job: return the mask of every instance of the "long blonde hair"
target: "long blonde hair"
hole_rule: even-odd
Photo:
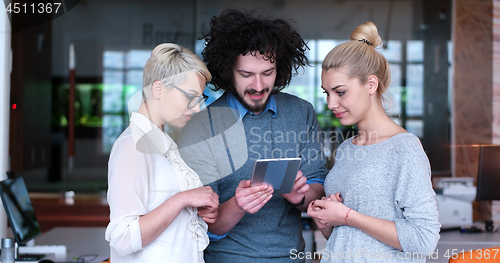
[[[340,44],[330,51],[325,58],[322,64],[322,69],[326,71],[333,69],[338,69],[342,68],[346,69],[349,76],[359,79],[361,83],[366,83],[370,74],[378,77],[379,85],[377,89],[377,93],[383,101],[383,96],[390,84],[391,76],[388,62],[383,55],[375,50],[383,44],[382,40],[378,33],[377,27],[371,22],[367,22],[358,26],[350,35],[350,41]]]

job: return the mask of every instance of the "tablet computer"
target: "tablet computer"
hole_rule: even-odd
[[[253,185],[265,183],[272,185],[275,194],[280,194],[291,193],[301,162],[301,158],[284,158],[282,159],[261,159],[256,161],[254,167],[251,183]]]

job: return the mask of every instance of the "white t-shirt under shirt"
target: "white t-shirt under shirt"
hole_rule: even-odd
[[[108,200],[110,207],[110,222],[106,230],[105,238],[110,242],[110,258],[113,263],[164,262],[203,262],[203,251],[208,243],[208,238],[206,233],[207,225],[197,214],[196,208],[184,208],[167,228],[152,242],[143,248],[139,223],[139,217],[151,211],[178,192],[198,187],[202,185],[195,173],[185,165],[177,151],[177,146],[168,135],[153,124],[144,116],[138,113],[133,113],[130,120],[130,124],[115,142],[111,151],[108,167]],[[141,145],[141,139],[147,143]]]

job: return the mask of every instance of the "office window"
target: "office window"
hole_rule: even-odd
[[[151,50],[132,50],[128,51],[105,51],[103,55],[103,96],[102,101],[103,105],[102,128],[102,151],[105,153],[110,152],[113,143],[129,124],[129,112],[138,110],[128,108],[128,103],[132,96],[142,89],[142,84],[143,68],[151,54]]]
[[[406,96],[405,127],[408,131],[414,134],[420,138],[423,138],[423,102],[424,104],[423,94],[424,72],[423,59],[424,45],[422,40],[413,40],[411,41],[407,41],[406,46],[406,55],[407,59],[406,66]]]

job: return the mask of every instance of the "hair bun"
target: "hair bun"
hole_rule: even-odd
[[[382,39],[381,38],[378,33],[377,27],[371,22],[367,22],[365,23],[360,25],[351,33],[350,38],[353,41],[358,41],[363,42],[366,44],[375,48],[380,47],[383,43]]]

